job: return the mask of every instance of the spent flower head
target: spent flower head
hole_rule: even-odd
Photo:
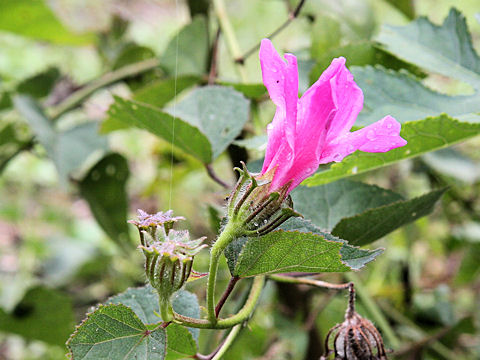
[[[140,236],[141,244],[145,246],[148,245],[154,241],[159,241],[164,235],[169,233],[175,223],[180,220],[185,220],[185,218],[181,216],[173,217],[173,210],[169,210],[165,212],[158,212],[154,214],[150,214],[138,208],[137,213],[137,220],[130,220],[127,222],[134,225],[138,228]],[[157,231],[160,227],[164,230],[160,233]]]

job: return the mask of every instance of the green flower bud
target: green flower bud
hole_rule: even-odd
[[[194,240],[190,240],[188,231],[182,231],[170,230],[168,234],[165,234],[164,229],[159,227],[156,233],[164,233],[158,238],[163,238],[163,241],[155,241],[147,246],[141,244],[139,247],[143,252],[146,258],[145,267],[147,278],[150,283],[157,291],[159,295],[163,321],[168,321],[171,313],[170,298],[177,291],[181,289],[189,277],[192,270],[192,266],[195,255],[208,245],[202,243],[206,237]],[[162,309],[162,305],[169,310]]]
[[[273,177],[274,170],[264,174],[253,174],[248,171],[244,163],[242,163],[243,169],[235,168],[241,174],[239,179],[228,199],[228,221],[234,220],[243,225],[245,231],[243,235],[263,235],[275,229],[285,221],[291,217],[301,215],[293,210],[293,202],[288,192],[290,183],[286,184],[276,191],[270,192],[270,184]]]

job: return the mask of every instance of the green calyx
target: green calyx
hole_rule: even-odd
[[[170,230],[167,236],[161,227],[156,234],[163,234],[157,238],[164,238],[160,241],[154,241],[147,246],[141,245],[139,247],[143,252],[146,258],[145,271],[150,284],[157,290],[161,299],[168,301],[173,293],[181,289],[190,275],[192,268],[194,256],[208,245],[202,244],[205,238],[190,240],[188,231],[182,231]]]
[[[277,191],[271,192],[270,186],[274,171],[264,174],[253,174],[248,171],[244,163],[242,163],[244,169],[234,168],[239,172],[240,177],[228,200],[228,221],[237,223],[243,228],[242,235],[249,236],[259,236],[264,235],[276,228],[289,218],[295,216],[302,216],[293,210],[293,202],[288,193],[289,184],[285,185]]]

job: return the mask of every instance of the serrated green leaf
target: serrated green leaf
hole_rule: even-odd
[[[59,44],[72,45],[85,45],[93,42],[95,36],[88,34],[83,35],[79,34],[75,34],[70,31],[58,20],[45,1],[41,0],[36,1],[26,0],[2,0],[0,3],[0,30],[9,31],[24,36],[40,40],[44,40]]]
[[[365,126],[377,121],[387,115],[391,115],[402,123],[409,121],[422,119],[428,116],[433,116],[446,113],[460,120],[480,122],[480,117],[474,113],[480,113],[480,98],[477,94],[465,96],[448,96],[429,89],[411,75],[404,72],[397,72],[378,67],[353,67],[352,71],[356,81],[364,93],[364,107],[354,125]]]
[[[416,220],[431,213],[436,203],[447,189],[438,189],[430,192],[419,197],[408,200],[398,201],[381,207],[368,210],[358,215],[344,218],[336,225],[332,231],[333,234],[349,241],[349,243],[356,245],[364,245],[372,242],[382,237],[392,231],[406,224]]]
[[[197,88],[174,107],[167,110],[171,115],[175,115],[201,130],[206,136],[211,144],[213,160],[219,156],[240,133],[244,125],[248,121],[249,111],[249,101],[241,94],[231,88],[219,86],[207,86],[205,87]]]
[[[102,359],[113,359],[134,360],[139,358],[153,360],[160,360],[165,358],[166,350],[166,338],[165,329],[159,328],[152,331],[148,330],[135,313],[127,306],[120,304],[112,305],[101,306],[88,316],[71,337],[67,343],[68,348],[70,349],[73,360]]]
[[[175,118],[168,114],[153,106],[135,101],[126,100],[119,97],[115,97],[115,102],[110,108],[108,112],[109,116],[127,124],[146,130],[156,135],[173,144],[194,157],[205,163],[209,163],[212,159],[212,154],[211,145],[207,137],[198,128],[179,118]]]
[[[352,270],[358,270],[364,267],[368,263],[374,260],[379,255],[383,253],[384,249],[380,248],[374,250],[362,249],[359,248],[350,244],[345,240],[337,237],[328,232],[323,231],[308,220],[296,217],[298,218],[291,218],[280,227],[281,229],[291,231],[298,231],[304,233],[311,233],[319,235],[330,241],[339,242],[343,244],[340,250],[341,259],[342,263],[348,266]]]
[[[344,240],[338,238],[329,233],[322,231],[310,222],[300,218],[291,218],[280,229],[260,237],[244,238],[236,239],[226,251],[226,257],[233,276],[246,277],[264,274],[270,274],[286,272],[314,272],[318,273],[329,272],[344,272],[359,269],[383,252],[383,248],[371,251],[360,249],[350,245]]]
[[[150,83],[136,90],[133,95],[133,100],[152,105],[161,108],[171,100],[173,99],[175,95],[199,82],[199,78],[194,76],[183,76],[184,77],[162,79]],[[107,133],[118,130],[130,128],[135,125],[117,119],[115,116],[110,116],[103,121],[100,127],[100,133]]]
[[[480,89],[480,60],[473,47],[464,16],[457,9],[452,9],[442,25],[438,26],[431,23],[427,18],[423,17],[417,19],[406,26],[401,27],[393,26],[384,26],[376,39],[383,46],[385,50],[402,59],[430,71],[471,84],[475,89]]]
[[[277,230],[259,238],[250,238],[243,247],[241,252],[238,257],[233,275],[243,277],[253,276],[263,274],[270,274],[286,272],[314,272],[318,273],[327,272],[344,272],[351,269],[341,262],[340,251],[342,243],[327,240],[323,237],[319,235],[292,231]]]
[[[400,134],[408,143],[406,146],[389,151],[385,153],[368,153],[357,151],[353,154],[345,158],[342,162],[333,164],[330,168],[324,171],[317,173],[303,182],[308,186],[315,186],[325,184],[343,178],[392,164],[399,161],[410,158],[432,151],[447,147],[480,134],[480,124],[474,124],[457,121],[446,115],[443,114],[436,117],[430,117],[422,120],[404,123]]]
[[[133,310],[143,323],[148,324],[156,324],[162,320],[155,313],[159,314],[159,300],[157,292],[149,285],[138,288],[131,288],[124,292],[109,299],[107,303],[120,304],[126,305]],[[167,359],[178,359],[187,356],[192,356],[198,351],[196,342],[198,339],[199,329],[187,328],[177,324],[170,324],[167,328]],[[173,308],[176,312],[185,316],[196,318],[200,318],[200,311],[198,301],[195,295],[187,291],[181,290],[175,294],[172,303]]]
[[[17,334],[27,339],[39,340],[56,345],[63,345],[72,331],[74,324],[74,316],[71,301],[67,296],[55,290],[49,289],[42,287],[37,287],[29,290],[21,301],[16,306],[10,315],[0,308],[0,330],[6,332]]]
[[[208,53],[209,49],[207,33],[208,27],[204,16],[196,16],[191,23],[183,27],[179,32],[169,43],[165,51],[160,58],[160,66],[170,75],[202,75],[207,72],[208,58]]]
[[[369,209],[380,207],[403,199],[400,195],[388,190],[372,185],[346,180],[341,180],[326,185],[315,187],[310,187],[300,186],[293,190],[291,194],[294,204],[295,210],[302,214],[305,218],[310,220],[321,229],[331,231],[343,218],[353,216],[361,213]]]
[[[125,186],[129,175],[128,163],[124,157],[119,154],[114,153],[108,155],[102,159],[93,167],[79,184],[80,192],[83,198],[87,201],[96,220],[108,236],[122,246],[128,245],[129,241],[129,231],[127,223],[127,216],[128,204]]]

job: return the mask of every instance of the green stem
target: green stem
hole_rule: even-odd
[[[231,218],[230,220],[214,244],[211,250],[210,256],[209,273],[207,285],[207,304],[208,320],[214,324],[217,320],[215,313],[215,286],[219,260],[224,250],[232,240],[233,241],[238,232],[238,225]]]
[[[212,359],[213,360],[219,360],[225,353],[233,342],[236,337],[239,333],[242,327],[241,323],[238,325],[234,326],[223,343],[221,347]]]
[[[171,305],[169,301],[164,299],[159,298],[159,308],[161,317],[164,322],[167,322],[172,321],[173,317],[173,310]]]
[[[353,273],[346,273],[345,275],[347,279],[355,284],[355,288],[357,293],[361,299],[362,303],[366,309],[378,325],[382,330],[385,337],[393,348],[396,349],[400,346],[400,342],[390,325],[374,301],[370,296],[367,289],[363,287],[362,283],[357,275]]]
[[[234,31],[227,13],[224,2],[223,0],[213,0],[213,5],[215,12],[220,24],[222,31],[225,35],[226,40],[228,49],[235,63],[237,71],[242,81],[243,82],[247,82],[248,77],[245,69],[242,64],[236,62],[235,60],[241,57],[242,54]]]
[[[131,64],[120,68],[114,71],[105,74],[89,83],[80,89],[76,91],[59,104],[49,110],[48,114],[52,120],[57,118],[78,105],[85,99],[97,90],[126,78],[151,70],[159,66],[159,60],[155,58],[151,58],[146,60]]]
[[[246,302],[242,309],[237,314],[225,319],[217,319],[213,322],[205,319],[197,319],[174,313],[174,321],[182,325],[195,328],[212,329],[223,329],[230,328],[247,320],[255,308],[265,282],[265,276],[257,276],[254,280],[248,297]]]

